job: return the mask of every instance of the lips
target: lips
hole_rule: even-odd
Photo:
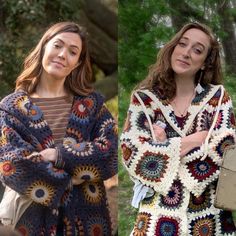
[[[53,61],[51,62],[62,67],[64,67],[66,66],[62,63],[57,61]]]
[[[186,61],[179,59],[176,60],[182,64],[189,66],[191,64]]]

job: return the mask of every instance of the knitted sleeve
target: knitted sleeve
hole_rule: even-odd
[[[63,171],[59,171],[53,168],[52,164],[40,161],[40,156],[38,152],[34,152],[38,149],[33,144],[28,141],[31,140],[30,135],[23,134],[27,129],[19,120],[4,111],[0,111],[0,165],[1,181],[14,190],[19,193],[27,196],[37,203],[53,208],[58,207],[63,194],[67,188],[70,181],[70,176]],[[20,128],[16,130],[16,126]]]
[[[121,135],[121,146],[123,157],[123,162],[131,177],[139,180],[143,184],[153,188],[158,192],[165,194],[167,193],[177,175],[180,162],[180,155],[181,137],[176,137],[170,138],[164,143],[158,143],[153,140],[147,118],[140,103],[134,95],[131,96],[131,100],[126,121],[125,126]],[[142,96],[142,99],[145,105],[147,113],[150,117],[151,120],[154,120],[155,109],[159,109],[151,98]]]
[[[117,164],[117,128],[116,123],[107,108],[103,104],[94,112],[93,119],[94,127],[90,130],[85,131],[90,133],[90,140],[83,140],[80,142],[75,143],[73,142],[68,142],[58,146],[59,151],[61,158],[61,165],[65,171],[74,177],[78,177],[85,180],[92,181],[101,180],[105,180],[115,175],[118,171]]]
[[[224,93],[223,98],[218,117],[216,122],[208,144],[205,149],[203,144],[198,150],[193,150],[186,155],[182,160],[182,164],[180,168],[179,173],[180,178],[183,183],[195,196],[199,196],[204,191],[207,186],[218,178],[219,172],[219,168],[221,164],[224,151],[227,146],[235,144],[235,120],[232,106],[232,102],[229,96],[226,91],[220,91]],[[220,95],[219,90],[209,101],[206,105],[205,110],[205,114],[208,114],[209,120],[209,126],[211,126],[216,112],[218,102]],[[207,154],[205,159],[202,158],[206,152]]]

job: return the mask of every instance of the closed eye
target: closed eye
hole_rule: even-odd
[[[181,47],[185,47],[187,44],[183,42],[179,42],[178,45]]]
[[[62,46],[58,44],[54,44],[54,46],[53,44],[54,48],[58,49],[62,47]]]
[[[202,52],[202,50],[198,48],[194,47],[196,48],[193,48],[193,51],[197,54],[201,54]]]

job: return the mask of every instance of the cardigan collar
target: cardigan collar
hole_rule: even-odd
[[[167,121],[180,136],[182,137],[186,136],[194,120],[198,113],[202,110],[204,106],[215,94],[220,88],[221,85],[209,85],[205,87],[204,86],[204,91],[202,91],[194,97],[187,111],[186,119],[184,123],[183,128],[179,127],[178,123],[175,116],[173,107],[170,104],[163,100],[161,100],[157,93],[149,91],[150,90],[140,90],[140,92],[144,93],[153,100],[155,106],[160,108],[163,114],[163,115]]]
[[[52,131],[49,126],[43,115],[43,113],[37,105],[33,103],[31,99],[26,92],[22,91],[17,91],[5,97],[0,103],[0,109],[17,119],[25,128],[24,128],[32,137],[36,138],[38,143],[44,148],[54,147],[55,143],[53,138]],[[75,96],[72,103],[71,113],[68,121],[67,128],[68,130],[69,122],[72,120],[78,120],[77,124],[86,124],[90,121],[88,120],[89,114],[87,115],[86,119],[82,119],[85,117],[80,117],[79,110],[82,106],[86,108],[86,105],[90,107],[89,112],[94,111],[95,107],[98,105],[94,94],[90,94],[92,95],[87,97],[81,96]],[[65,135],[68,136],[67,132]]]

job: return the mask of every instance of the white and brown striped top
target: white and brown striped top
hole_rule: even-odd
[[[66,129],[68,122],[69,116],[71,111],[72,101],[74,99],[69,96],[62,96],[64,97],[46,98],[31,98],[32,101],[40,108],[44,115],[44,118],[47,122],[52,132],[55,143],[56,144],[62,143],[63,139],[65,135]]]

